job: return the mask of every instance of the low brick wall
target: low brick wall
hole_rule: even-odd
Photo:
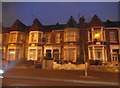
[[[69,63],[67,64],[57,64],[57,62],[53,62],[53,69],[58,70],[84,70],[85,69],[85,65],[83,64],[76,65],[74,64]]]
[[[116,66],[89,66],[88,69],[90,71],[94,71],[107,72],[119,72],[120,71],[120,67]]]
[[[57,64],[57,62],[53,62],[53,69],[56,70],[85,70],[85,64],[77,64],[79,65],[69,63],[67,64]],[[107,66],[108,65],[104,66],[100,65],[97,66],[93,65],[89,65],[88,68],[89,71],[93,71],[104,72],[116,72],[120,71],[120,67],[116,66],[109,66],[111,65]]]

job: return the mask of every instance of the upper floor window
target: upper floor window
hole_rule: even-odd
[[[101,41],[101,32],[99,31],[95,31],[93,37],[93,39],[98,39],[96,40]]]
[[[60,43],[60,33],[56,33],[55,38],[55,43]]]
[[[10,33],[10,38],[9,42],[16,42],[17,38],[17,33]]]
[[[47,36],[47,42],[45,43],[50,44],[51,39],[51,35],[49,33]]]
[[[110,42],[116,42],[116,33],[113,31],[111,31],[110,34]]]
[[[68,41],[76,41],[77,35],[76,31],[66,31],[65,34],[64,38],[66,38],[63,40]]]
[[[42,43],[42,33],[39,33],[38,42]]]
[[[22,33],[18,33],[17,43],[18,42],[22,42]]]
[[[91,31],[88,31],[88,41],[92,41],[92,35]]]
[[[31,33],[31,42],[37,42],[37,33]]]

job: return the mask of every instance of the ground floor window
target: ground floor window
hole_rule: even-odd
[[[51,59],[51,50],[46,50],[46,57],[50,57]]]
[[[64,55],[65,57],[64,58],[69,61],[73,61],[74,60],[76,56],[75,57],[76,53],[76,49],[74,48],[67,48],[69,49],[64,49]]]
[[[9,49],[8,54],[8,60],[15,60],[15,55],[16,53],[15,49]]]
[[[95,59],[98,60],[102,60],[102,49],[95,49]]]
[[[91,46],[90,49],[90,59],[93,59],[93,51]]]
[[[119,49],[113,49],[112,52],[112,61],[118,61]]]
[[[54,49],[53,52],[53,57],[55,60],[59,60],[59,49]]]
[[[29,54],[30,55],[29,59],[31,60],[35,60],[36,58],[36,49],[30,49]]]

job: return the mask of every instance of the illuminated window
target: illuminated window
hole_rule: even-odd
[[[47,36],[47,42],[45,43],[50,44],[51,39],[51,35],[49,33]]]
[[[17,37],[16,39],[17,35],[16,33],[10,33],[10,42],[16,42],[16,41]]]
[[[29,60],[35,60],[36,58],[36,49],[30,49],[29,54],[30,56]]]
[[[76,41],[76,31],[66,31],[65,34],[65,41],[69,41],[67,42],[72,41]]]
[[[111,31],[110,34],[110,42],[116,42],[116,33],[113,31]]]
[[[95,49],[95,59],[98,60],[102,60],[102,49]]]
[[[31,42],[37,42],[38,36],[37,38],[37,33],[31,33]]]
[[[60,33],[56,33],[55,40],[56,43],[60,43]]]
[[[39,35],[38,39],[39,43],[42,43],[42,33],[39,33]]]
[[[93,51],[91,47],[90,50],[90,59],[93,59]]]
[[[69,49],[64,49],[65,54],[64,52],[66,60],[71,61],[73,61],[75,57],[75,53],[76,49],[74,48],[67,48]]]
[[[55,59],[59,59],[59,49],[54,49],[53,52],[53,58]]]
[[[114,61],[118,61],[118,59],[119,49],[113,49],[112,52],[113,50],[112,57],[113,62]]]
[[[18,33],[17,43],[18,42],[22,42],[22,33]]]
[[[38,49],[38,57],[42,57],[42,53],[41,55],[42,51],[41,49]]]
[[[9,49],[9,54],[7,55],[9,55],[8,59],[11,60],[15,60],[15,53],[16,53],[15,49]]]

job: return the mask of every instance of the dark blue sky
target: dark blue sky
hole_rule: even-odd
[[[74,2],[76,3],[70,2],[37,2],[15,2],[4,2],[3,5],[3,26],[7,26],[5,27],[11,26],[13,22],[17,19],[18,19],[23,22],[23,23],[27,25],[31,25],[34,18],[38,18],[41,22],[43,24],[56,24],[57,22],[62,23],[66,23],[71,15],[72,16],[73,16],[78,23],[79,14],[84,16],[85,17],[85,21],[88,22],[92,19],[92,17],[96,14],[100,17],[102,21],[106,21],[108,19],[113,21],[117,21],[118,19],[118,3],[116,2],[83,2]]]

